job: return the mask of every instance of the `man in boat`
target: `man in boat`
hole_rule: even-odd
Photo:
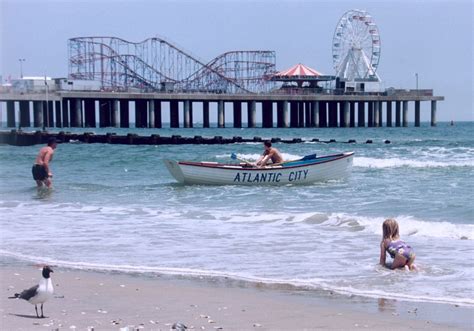
[[[256,163],[257,167],[262,167],[266,165],[271,160],[273,164],[279,163],[283,162],[283,158],[279,150],[273,147],[271,141],[268,140],[264,142],[264,151],[261,157],[258,159]]]
[[[52,173],[49,164],[52,160],[54,152],[57,146],[57,142],[55,138],[51,137],[48,141],[47,146],[42,147],[39,152],[36,158],[35,163],[32,168],[32,173],[33,177],[37,184],[38,188],[42,187],[43,183],[47,188],[50,188],[52,184]]]

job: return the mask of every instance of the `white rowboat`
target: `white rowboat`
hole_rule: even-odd
[[[169,160],[163,160],[166,166],[174,178],[180,183],[187,184],[228,185],[274,185],[297,184],[306,184],[315,182],[346,178],[351,172],[354,152],[347,152],[339,154],[307,158],[307,157],[297,160],[285,162],[279,165],[270,165],[260,168],[244,163],[225,164],[216,162],[192,162]]]

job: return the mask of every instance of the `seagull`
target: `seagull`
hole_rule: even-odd
[[[43,309],[43,303],[45,302],[53,296],[54,290],[50,275],[54,271],[48,266],[44,266],[42,270],[42,278],[38,284],[28,289],[24,290],[20,293],[15,293],[13,297],[9,297],[9,299],[23,299],[34,305],[37,317],[40,318],[38,314],[37,305],[41,303],[41,318],[44,318]]]

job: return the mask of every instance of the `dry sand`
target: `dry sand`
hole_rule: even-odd
[[[37,267],[19,267],[2,265],[0,269],[1,296],[0,301],[0,330],[139,330],[170,330],[175,322],[179,322],[194,330],[357,330],[462,329],[473,329],[472,309],[445,305],[421,305],[414,303],[399,303],[383,300],[352,299],[345,297],[332,298],[305,291],[287,291],[263,288],[257,286],[245,287],[234,284],[199,279],[195,280],[171,279],[167,277],[139,276],[119,273],[106,273],[56,268],[52,277],[55,288],[55,297],[44,304],[45,319],[36,318],[34,306],[23,300],[6,298],[37,283],[41,274]]]

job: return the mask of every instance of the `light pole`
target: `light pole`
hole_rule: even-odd
[[[418,92],[418,73],[415,73],[416,81],[416,89]]]
[[[22,58],[18,59],[18,60],[20,63],[20,78],[23,78],[22,63],[26,61],[26,59]]]

